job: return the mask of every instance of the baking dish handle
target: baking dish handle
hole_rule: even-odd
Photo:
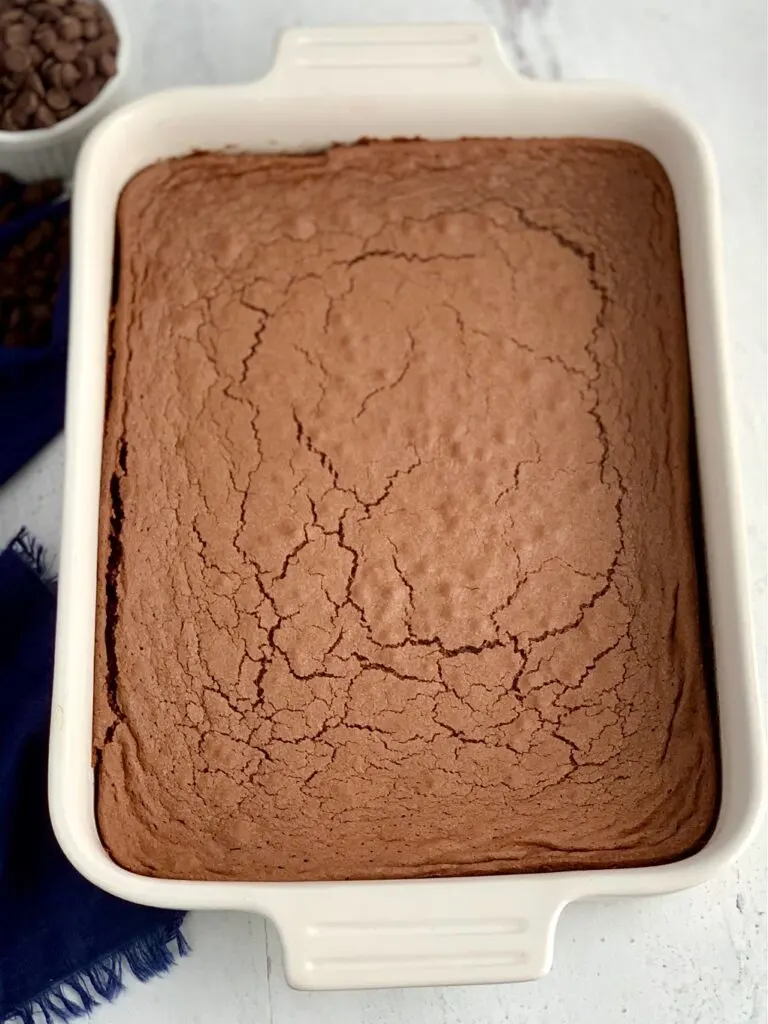
[[[323,95],[359,96],[446,93],[460,96],[497,94],[534,84],[516,73],[508,63],[496,31],[489,25],[436,24],[432,25],[338,27],[288,29],[280,37],[273,69],[257,84],[260,90],[284,96]]]
[[[322,886],[291,903],[290,911],[274,914],[283,944],[286,975],[291,986],[303,989],[333,989],[512,982],[534,980],[550,971],[557,920],[568,900],[550,876],[487,877],[404,882],[346,883]],[[397,885],[399,890],[396,901],[390,887]],[[411,889],[404,901],[401,886]]]

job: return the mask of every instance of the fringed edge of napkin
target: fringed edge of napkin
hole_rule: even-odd
[[[111,1002],[124,990],[123,973],[126,965],[136,979],[145,982],[168,971],[179,958],[188,955],[190,948],[180,929],[186,913],[180,911],[170,921],[119,950],[109,953],[89,967],[54,984],[45,992],[21,1006],[16,1007],[4,1014],[0,1024],[36,1024],[35,1016],[42,1017],[46,1024],[63,1024],[89,1014],[104,1001]],[[55,589],[56,577],[50,566],[45,549],[24,527],[13,539],[9,546],[49,588]],[[176,953],[171,949],[175,943]]]
[[[124,990],[123,975],[125,965],[139,981],[144,982],[166,972],[175,964],[177,957],[186,956],[190,949],[181,931],[184,914],[180,912],[175,920],[138,939],[125,948],[107,955],[88,968],[57,983],[44,993],[23,1006],[15,1008],[5,1015],[0,1024],[36,1024],[35,1015],[41,1015],[46,1024],[71,1021],[89,1014],[104,1001],[111,1002]],[[176,954],[170,947],[175,943]]]
[[[9,548],[27,565],[50,590],[56,590],[56,576],[50,566],[44,546],[24,527],[16,535],[9,544]]]

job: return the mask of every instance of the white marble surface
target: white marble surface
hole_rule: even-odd
[[[760,0],[470,0],[325,0],[122,0],[142,44],[145,89],[185,83],[248,80],[268,68],[276,30],[285,25],[372,21],[484,20],[498,24],[515,63],[523,72],[541,77],[622,79],[653,87],[699,120],[714,145],[722,181],[730,339],[729,367],[738,397],[738,434],[747,516],[753,606],[762,686],[766,681],[766,434],[765,182],[766,10]],[[766,848],[764,832],[739,863],[709,885],[675,897],[569,907],[561,920],[552,975],[527,985],[337,993],[298,993],[286,987],[277,935],[257,917],[227,913],[191,914],[186,929],[195,952],[167,976],[144,986],[133,982],[118,1003],[97,1010],[94,1024],[214,1024],[503,1024],[657,1024],[759,1024],[766,1021]],[[58,547],[63,448],[59,440],[0,492],[0,545],[22,524],[28,525],[55,553]]]

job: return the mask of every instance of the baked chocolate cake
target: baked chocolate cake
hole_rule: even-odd
[[[490,140],[367,142],[307,156],[197,154],[152,166],[128,183],[119,206],[119,268],[104,458],[94,737],[98,824],[104,844],[117,863],[142,874],[176,878],[274,880],[395,878],[646,865],[682,858],[705,842],[717,812],[718,778],[697,576],[689,377],[676,213],[671,186],[655,158],[631,145],[599,140]]]

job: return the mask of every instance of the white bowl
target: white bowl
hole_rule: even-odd
[[[70,117],[48,128],[17,131],[0,131],[0,171],[8,173],[20,180],[30,181],[48,178],[68,178],[72,173],[79,148],[92,128],[102,119],[132,98],[133,68],[129,31],[124,17],[116,0],[100,0],[112,17],[119,39],[119,48],[117,56],[117,71],[93,101]]]
[[[530,980],[550,969],[556,923],[564,906],[572,900],[665,893],[702,883],[741,852],[759,824],[765,784],[763,740],[747,598],[743,525],[734,457],[733,404],[726,368],[717,185],[712,155],[697,129],[666,104],[640,90],[613,84],[535,82],[521,79],[505,64],[496,35],[484,26],[448,26],[293,30],[283,35],[274,69],[254,85],[181,89],[148,97],[113,116],[90,137],[78,163],[74,189],[72,294],[66,436],[66,468],[49,772],[49,804],[54,831],[68,859],[93,883],[121,897],[148,905],[189,909],[239,909],[268,915],[281,931],[289,983],[306,989]],[[124,186],[135,173],[156,161],[195,150],[234,147],[259,151],[313,150],[366,136],[584,137],[622,139],[647,148],[662,162],[672,182],[678,207],[715,660],[723,797],[715,831],[702,850],[678,862],[648,867],[396,881],[278,883],[176,880],[145,877],[120,868],[103,849],[95,822],[92,726],[97,552],[108,339],[117,201]]]

